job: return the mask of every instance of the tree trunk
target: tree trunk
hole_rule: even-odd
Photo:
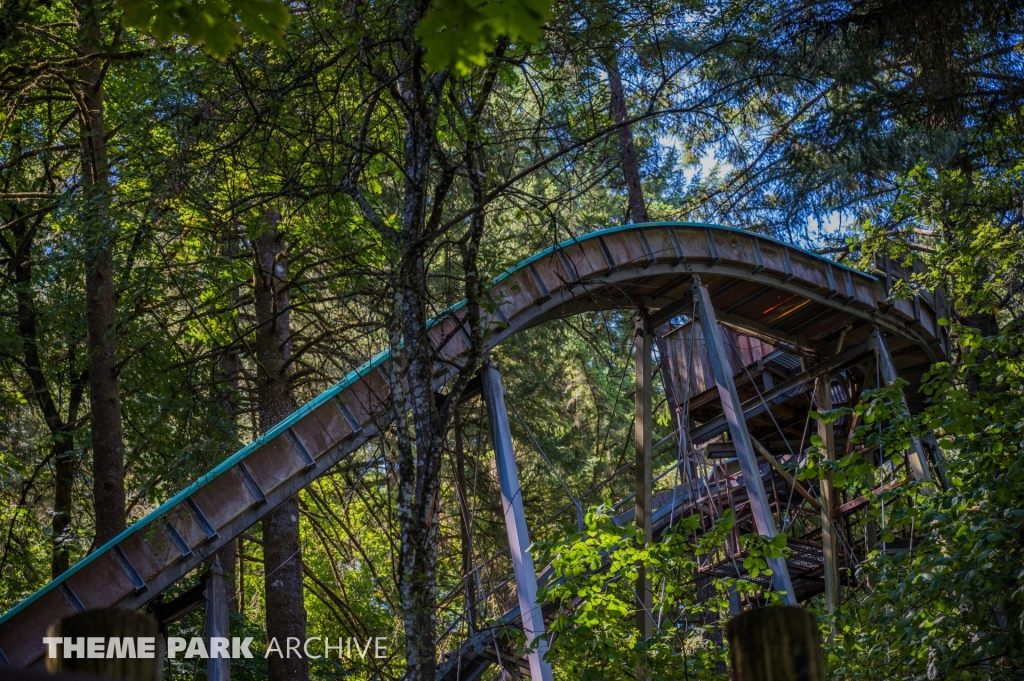
[[[623,125],[618,130],[620,164],[627,193],[628,217],[633,224],[648,222],[650,218],[647,210],[639,164],[639,160],[630,125]],[[655,341],[661,361],[662,378],[666,388],[667,402],[673,424],[680,430],[683,426],[683,416],[678,412],[683,389],[678,386],[678,379],[662,337],[671,330],[670,324],[666,322],[653,330]],[[616,56],[614,54],[606,60],[606,69],[608,73],[612,116],[616,124],[623,124],[630,119]]]
[[[983,309],[963,317],[963,322],[966,326],[977,329],[986,337],[993,337],[999,333],[999,325],[995,314],[989,312]],[[996,385],[991,381],[987,382],[975,371],[968,367],[966,374],[966,386],[971,397],[975,397],[981,390],[994,390]],[[988,359],[991,353],[987,350],[981,349],[978,354],[978,362]],[[967,304],[972,307],[976,306],[981,307],[975,300],[968,298]],[[980,293],[976,298],[981,299]]]
[[[53,510],[51,520],[51,577],[55,578],[68,569],[70,563],[68,542],[73,500],[72,495],[75,473],[73,423],[76,419],[81,396],[81,382],[74,382],[69,393],[68,420],[62,418],[59,407],[53,398],[49,383],[42,366],[37,335],[37,315],[32,289],[32,247],[35,227],[27,228],[24,222],[18,222],[12,229],[15,242],[14,275],[18,325],[24,362],[32,387],[32,392],[46,422],[51,438],[51,452],[55,469]],[[70,354],[68,375],[75,375],[74,353]]]
[[[425,292],[420,289],[426,279],[422,254],[416,246],[411,247],[417,251],[402,267],[399,312],[405,345],[405,365],[399,376],[406,376],[410,393],[408,402],[412,412],[414,436],[399,438],[399,515],[402,538],[400,554],[400,590],[406,639],[407,677],[410,681],[433,681],[436,669],[435,651],[436,570],[437,554],[437,507],[440,482],[440,453],[444,444],[436,431],[439,425],[431,381],[431,354],[426,329]],[[395,413],[404,412],[405,398],[396,398]]]
[[[254,241],[254,287],[257,328],[256,335],[257,395],[261,432],[266,432],[296,409],[291,387],[289,297],[287,263],[282,235],[278,231],[279,214],[271,209],[267,214],[268,229]],[[276,638],[283,651],[289,636],[304,641],[306,637],[306,616],[304,605],[302,559],[299,530],[299,510],[297,497],[291,497],[263,519],[263,536],[267,638]],[[308,662],[304,656],[285,657],[272,654],[268,659],[268,680],[273,681],[300,681],[309,678]]]
[[[214,372],[214,384],[220,416],[224,425],[223,431],[224,439],[227,444],[224,454],[228,456],[235,450],[238,443],[239,387],[243,369],[240,350],[236,342],[239,336],[237,328],[233,325],[229,346],[220,348]],[[228,597],[229,610],[238,611],[240,598],[237,593],[236,576],[237,555],[241,553],[241,539],[231,541],[218,552],[218,558],[222,572],[226,577],[231,594],[237,597]],[[238,228],[232,224],[221,236],[218,248],[220,254],[225,261],[223,266],[230,272],[232,261],[239,255],[238,240]],[[233,305],[237,305],[240,295],[238,283],[233,281],[229,289],[228,298]]]
[[[477,598],[473,572],[474,564],[474,554],[472,540],[472,519],[469,505],[465,472],[465,457],[462,424],[457,408],[453,418],[455,441],[455,471],[460,517],[460,541],[464,590],[466,601],[465,605],[468,633],[473,634],[477,630],[476,616]]]
[[[629,219],[634,223],[641,223],[649,221],[648,214],[643,192],[639,166],[639,161],[634,142],[631,126],[625,124],[629,119],[624,92],[616,57],[614,53],[606,62],[611,96],[611,111],[614,122],[620,125],[618,131],[620,162],[627,193]]]
[[[392,410],[397,438],[399,483],[398,507],[401,541],[398,565],[400,598],[405,635],[406,681],[436,681],[436,644],[438,511],[441,469],[448,425],[457,400],[438,405],[433,388],[433,373],[437,356],[425,326],[431,301],[427,282],[428,252],[445,231],[442,208],[458,173],[451,157],[433,154],[443,147],[437,133],[437,117],[447,109],[439,104],[446,95],[448,72],[428,74],[416,30],[426,4],[411,6],[400,41],[402,51],[397,64],[397,84],[387,86],[399,101],[406,127],[402,160],[404,174],[402,223],[397,233],[384,226],[370,209],[363,212],[393,242],[398,259],[391,283],[392,306],[389,326],[391,353],[390,380]],[[482,81],[481,89],[465,107],[468,123],[464,153],[467,174],[477,208],[466,235],[458,240],[464,271],[467,304],[465,311],[472,346],[466,361],[450,384],[453,396],[460,394],[479,365],[482,332],[478,317],[481,288],[476,263],[483,223],[483,190],[486,166],[480,163],[482,145],[478,125],[498,72],[494,61]],[[505,49],[500,41],[491,58],[496,59]],[[432,163],[441,171],[431,176]]]
[[[51,577],[55,578],[70,568],[70,534],[73,499],[73,488],[75,476],[75,462],[73,437],[69,428],[62,428],[55,437],[53,447],[55,470],[55,478],[53,516],[51,522]]]
[[[425,74],[415,45],[407,55],[409,70],[402,82],[402,96],[407,106],[403,161],[405,173],[402,224],[399,236],[399,260],[394,287],[395,301],[392,352],[397,370],[392,372],[392,395],[398,433],[399,473],[398,511],[402,540],[399,559],[399,590],[402,604],[407,666],[406,678],[410,681],[434,681],[436,668],[435,623],[436,598],[437,514],[442,442],[438,432],[439,422],[432,386],[433,352],[426,330],[427,306],[425,249],[426,211],[433,127]],[[405,405],[411,410],[412,434],[410,438]],[[411,41],[413,23],[411,16],[408,30]],[[404,394],[403,383],[408,386],[408,396]]]
[[[87,306],[86,311],[93,462],[93,496],[96,528],[95,545],[101,545],[125,529],[124,451],[117,358],[116,303],[113,256],[115,232],[110,223],[110,186],[105,134],[103,91],[103,59],[94,56],[79,69],[75,95],[78,103],[82,166],[81,177],[84,204],[82,214],[87,254],[86,288]],[[83,56],[102,52],[101,5],[95,0],[84,0],[78,7],[78,54]]]

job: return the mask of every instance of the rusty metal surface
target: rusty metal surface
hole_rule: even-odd
[[[842,329],[848,347],[866,340],[875,326],[888,334],[898,371],[920,369],[945,356],[949,345],[937,320],[945,314],[942,294],[919,294],[914,301],[889,301],[887,281],[910,274],[889,261],[881,262],[880,277],[852,270],[805,251],[768,238],[717,226],[683,223],[662,223],[608,229],[569,241],[535,255],[495,279],[488,296],[496,303],[493,313],[481,309],[481,318],[488,326],[488,348],[521,329],[583,310],[644,307],[656,311],[686,296],[696,273],[708,287],[713,305],[740,320],[756,322],[762,330],[827,351]],[[77,599],[87,607],[142,607],[212,553],[372,437],[390,422],[387,353],[381,353],[257,440],[250,444],[0,618],[0,649],[13,667],[26,667],[42,655],[41,639],[49,623],[73,612]],[[457,305],[431,321],[430,335],[439,351],[438,385],[444,382],[468,347],[464,306]]]

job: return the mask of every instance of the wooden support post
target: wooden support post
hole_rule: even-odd
[[[719,327],[708,291],[696,276],[693,291],[698,303],[698,312],[714,377],[717,385],[723,411],[734,445],[745,483],[757,531],[761,535],[771,539],[777,532],[749,433],[746,424],[730,366],[721,337]],[[783,602],[794,606],[797,602],[792,582],[785,560],[781,558],[769,558],[767,562],[773,573],[774,589],[783,592]]]
[[[482,370],[482,388],[489,419],[500,484],[506,529],[509,541],[524,633],[528,644],[533,644],[535,639],[544,634],[544,622],[542,612],[536,598],[537,586],[535,567],[528,549],[530,544],[505,403],[503,388],[499,372],[488,362]],[[548,648],[546,641],[540,641],[528,656],[532,681],[552,681],[552,671],[550,665],[544,658]]]
[[[825,677],[821,639],[816,616],[811,612],[796,607],[770,606],[744,612],[730,621],[727,626],[727,634],[730,645],[734,681],[824,681]]]
[[[734,617],[738,615],[742,612],[742,607],[739,594],[736,590],[734,585],[729,588],[729,594],[730,614]]]
[[[652,363],[651,359],[652,335],[645,315],[641,312],[636,315],[635,350],[635,516],[637,530],[642,533],[644,544],[651,539],[652,457]],[[651,580],[644,567],[641,567],[636,588],[638,598],[636,620],[641,639],[646,640],[652,636],[652,599]]]
[[[925,452],[932,454],[929,458],[934,464],[936,476],[941,487],[946,490],[950,489],[951,485],[949,478],[948,469],[941,449],[934,433],[928,433],[921,441]]]
[[[52,674],[67,672],[87,674],[106,679],[122,679],[134,681],[157,681],[161,680],[164,651],[158,623],[152,615],[119,608],[110,608],[84,611],[62,619],[48,628],[47,637],[69,639],[71,644],[65,652],[63,643],[55,643],[55,655],[45,654],[46,670]],[[118,644],[132,646],[134,656],[108,657],[107,652],[112,638],[121,639]],[[90,639],[102,641],[103,657],[89,657]]]
[[[230,589],[227,575],[220,561],[220,552],[214,554],[210,569],[206,576],[204,596],[205,600],[205,625],[206,645],[209,656],[207,662],[207,681],[230,681],[230,668],[229,599]]]
[[[915,480],[923,482],[932,482],[932,478],[923,446],[918,437],[911,437],[911,448],[908,454],[908,459],[912,474]],[[873,336],[873,341],[878,354],[882,379],[887,385],[896,381],[898,377],[894,362],[886,341],[884,337],[876,327]],[[902,410],[909,415],[909,409],[906,402],[905,396],[901,394]]]
[[[840,602],[840,590],[838,570],[838,540],[833,519],[835,506],[832,473],[828,472],[820,483],[822,539],[826,611],[831,615]],[[816,381],[816,406],[819,413],[832,409],[831,388],[831,375],[825,372]],[[835,460],[835,444],[832,424],[818,420],[818,434],[822,441],[826,460],[831,461]]]

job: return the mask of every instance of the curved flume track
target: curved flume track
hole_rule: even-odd
[[[901,374],[914,386],[928,365],[948,355],[948,344],[938,323],[946,304],[940,293],[920,293],[912,300],[889,300],[890,279],[908,277],[908,273],[885,260],[877,278],[773,239],[718,226],[689,223],[654,223],[613,228],[571,239],[529,258],[498,277],[488,289],[489,302],[481,312],[488,350],[524,328],[589,309],[647,309],[655,321],[664,321],[687,309],[695,276],[707,287],[721,324],[814,360],[827,358],[840,337],[846,348],[866,343],[875,328],[886,335]],[[212,470],[0,618],[0,661],[22,669],[42,659],[42,639],[49,624],[78,610],[114,606],[139,609],[250,526],[389,425],[389,387],[387,352],[380,354]],[[456,369],[469,346],[465,306],[457,305],[433,319],[429,333],[438,351],[436,379],[439,390]],[[907,391],[912,410],[917,399],[916,390]]]

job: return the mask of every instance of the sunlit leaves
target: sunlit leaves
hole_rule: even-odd
[[[123,10],[123,23],[150,33],[161,42],[166,42],[176,35],[184,36],[190,44],[201,45],[210,54],[222,60],[242,43],[242,27],[246,28],[257,37],[283,45],[283,32],[291,17],[287,7],[279,0],[118,0],[117,6]]]
[[[435,0],[419,24],[417,34],[426,50],[425,60],[428,67],[434,71],[449,67],[461,76],[467,74],[473,66],[485,65],[487,53],[503,38],[515,43],[534,43],[540,39],[542,27],[551,16],[551,0]]]

